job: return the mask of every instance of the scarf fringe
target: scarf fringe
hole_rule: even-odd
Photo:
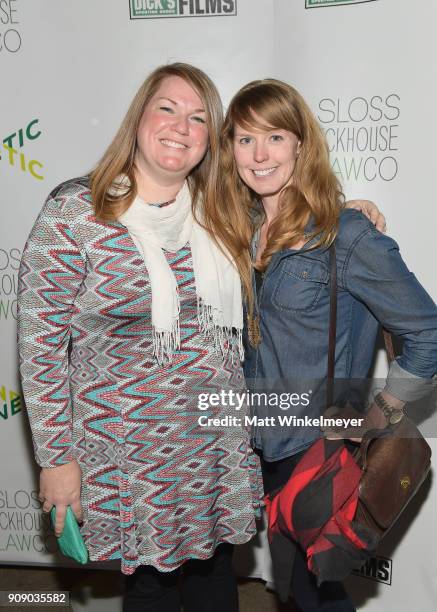
[[[179,317],[173,321],[173,322],[171,331],[159,331],[154,328],[153,331],[153,354],[156,358],[159,365],[162,365],[172,363],[172,360],[174,351],[180,349],[180,345],[181,341],[180,336],[180,330]]]
[[[152,323],[153,355],[160,365],[172,363],[173,354],[181,345],[179,323],[180,307],[177,280],[164,251],[177,252],[188,243],[191,249],[194,278],[198,293],[197,306],[197,317],[201,333],[210,338],[215,351],[219,350],[224,358],[231,354],[232,360],[243,359],[242,333],[243,323],[241,299],[241,284],[235,265],[230,265],[230,260],[217,246],[203,227],[193,219],[190,189],[186,181],[176,197],[176,202],[170,207],[159,208],[147,206],[138,195],[127,210],[118,219],[127,230],[142,256],[148,272],[152,297]],[[122,175],[116,179],[116,190],[129,184],[128,179]]]
[[[234,363],[235,349],[236,347],[239,359],[242,362],[244,358],[244,353],[242,337],[242,329],[234,328],[230,326],[223,326],[216,322],[217,314],[221,314],[217,310],[210,305],[203,303],[202,298],[197,295],[197,315],[199,327],[205,338],[212,338],[215,350],[220,352],[225,358],[230,352],[232,363]]]
[[[241,362],[244,358],[244,354],[242,338],[242,330],[227,326],[218,325],[215,321],[215,314],[217,311],[212,306],[204,304],[201,298],[197,296],[197,316],[199,327],[205,338],[212,338],[214,347],[217,353],[219,350],[224,358],[230,353],[233,364],[236,351]],[[156,358],[159,365],[171,364],[173,359],[174,350],[179,350],[181,342],[179,317],[173,322],[171,331],[159,331],[153,328],[153,354]]]

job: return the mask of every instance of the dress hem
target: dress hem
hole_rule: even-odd
[[[93,562],[116,561],[121,560],[121,573],[125,575],[133,574],[137,568],[144,565],[151,566],[163,573],[168,573],[179,568],[190,560],[207,560],[213,556],[218,546],[225,543],[236,545],[241,545],[250,541],[257,534],[257,530],[255,527],[252,534],[247,534],[242,538],[221,538],[215,542],[214,547],[204,555],[195,555],[187,557],[180,562],[180,564],[169,567],[154,563],[154,559],[152,557],[140,556],[136,559],[132,561],[132,565],[124,565],[121,557],[113,557],[110,559],[103,559],[89,553],[90,561]]]

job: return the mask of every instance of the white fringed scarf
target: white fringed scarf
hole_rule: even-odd
[[[196,223],[192,214],[190,190],[186,181],[173,203],[161,208],[149,205],[137,196],[127,211],[119,217],[119,221],[125,226],[143,257],[149,274],[152,298],[153,350],[159,364],[171,362],[174,351],[180,348],[180,335],[179,320],[180,306],[176,279],[168,263],[163,251],[176,252],[189,243],[191,248],[197,299],[197,313],[200,330],[207,336],[212,336],[215,346],[219,348],[224,356],[237,342],[239,357],[243,360],[242,336],[243,320],[241,286],[238,272],[235,266],[218,248],[205,230]]]

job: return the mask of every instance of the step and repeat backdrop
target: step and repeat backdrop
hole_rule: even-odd
[[[0,246],[0,453],[0,564],[62,564],[37,496],[37,476],[17,372],[16,342],[17,272],[24,243],[46,195],[61,181],[90,171],[111,140],[134,93],[149,71],[164,62],[187,61],[205,70],[218,85],[225,105],[241,84],[271,75],[294,84],[309,102],[326,133],[334,169],[342,181],[347,196],[374,199],[386,214],[389,232],[400,244],[404,259],[436,300],[437,286],[435,271],[435,234],[437,223],[434,188],[437,97],[435,31],[437,2],[433,0],[412,3],[391,0],[112,0],[0,0],[0,185],[1,207]],[[371,612],[384,609],[433,611],[437,599],[434,516],[437,506],[437,489],[431,478],[374,558],[359,573],[348,580],[348,587],[359,609]],[[254,542],[238,550],[237,561],[241,574],[272,580],[265,535],[262,529]],[[91,597],[73,605],[75,610],[120,609],[120,597],[112,594],[112,599]],[[383,376],[386,365],[381,357],[377,362],[378,373]]]

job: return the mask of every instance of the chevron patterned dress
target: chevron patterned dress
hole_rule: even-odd
[[[259,514],[262,490],[258,461],[250,447],[248,434],[243,427],[199,427],[198,416],[236,416],[235,408],[223,406],[199,413],[198,394],[244,388],[240,363],[230,355],[225,361],[198,329],[195,286],[189,245],[175,253],[165,253],[177,280],[181,305],[181,347],[168,367],[159,366],[152,355],[151,294],[147,271],[143,260],[124,226],[118,223],[102,223],[93,216],[87,178],[65,182],[51,193],[33,228],[25,248],[20,269],[19,304],[19,345],[21,377],[37,462],[42,467],[56,466],[77,459],[82,471],[81,499],[84,512],[83,535],[92,561],[120,559],[123,573],[132,573],[138,565],[151,565],[162,571],[172,571],[190,558],[207,559],[221,541],[239,544],[248,541],[256,531],[255,519]]]

